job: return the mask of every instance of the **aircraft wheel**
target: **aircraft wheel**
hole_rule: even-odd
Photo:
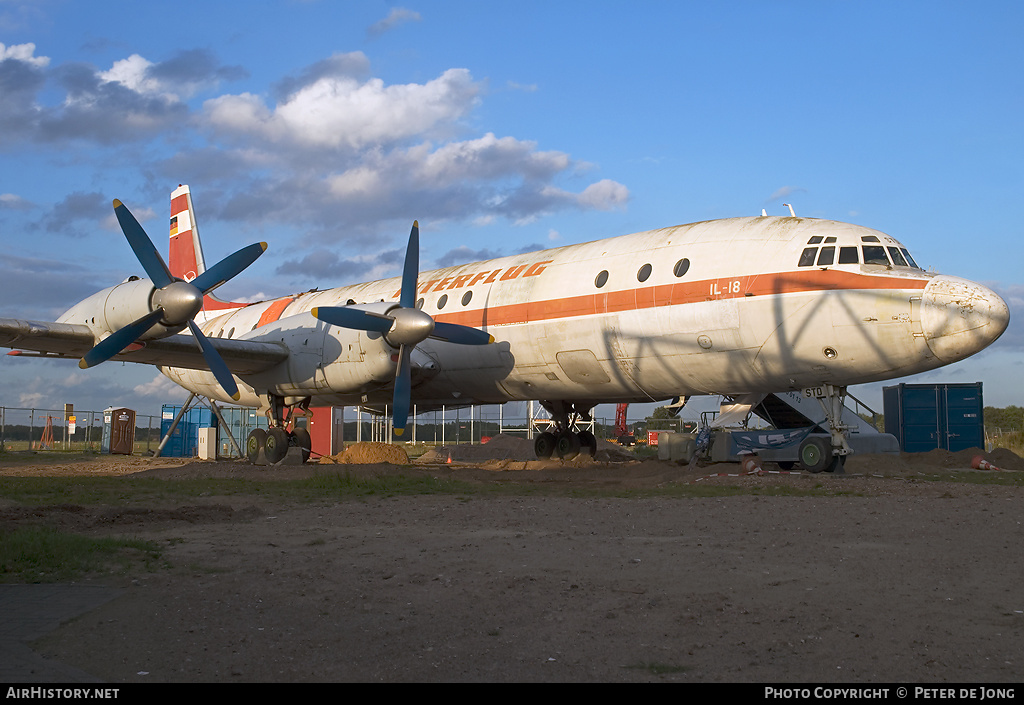
[[[558,434],[556,441],[555,454],[562,459],[573,459],[580,453],[581,447],[580,439],[575,432],[565,431]]]
[[[595,457],[597,449],[597,440],[593,433],[586,431],[582,431],[577,434],[580,444],[580,454],[585,455],[592,458]]]
[[[833,464],[834,458],[830,444],[825,439],[818,437],[812,437],[806,439],[801,445],[799,451],[800,464],[809,472],[818,474]]]
[[[545,432],[538,435],[535,440],[535,454],[537,458],[542,460],[549,459],[555,451],[556,443],[556,437],[551,432]]]
[[[266,437],[264,448],[266,461],[270,464],[275,464],[284,459],[287,454],[288,448],[288,438],[287,433],[283,428],[276,427],[268,430]]]
[[[309,459],[311,452],[311,438],[309,432],[304,428],[298,428],[292,433],[296,446],[302,449],[302,462],[305,463]]]
[[[250,432],[247,438],[246,445],[246,455],[249,462],[254,463],[258,460],[259,451],[265,447],[266,431],[260,427]]]

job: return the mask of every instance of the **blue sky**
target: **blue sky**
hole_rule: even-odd
[[[908,245],[921,266],[987,283],[1011,303],[1011,328],[990,350],[957,365],[901,382],[984,382],[988,405],[1024,404],[1024,259],[1018,203],[1023,189],[1024,5],[1014,2],[531,2],[342,2],[283,0],[259,2],[0,1],[0,315],[50,321],[78,300],[140,270],[112,215],[111,199],[124,200],[163,248],[171,190],[181,182],[191,185],[208,261],[262,239],[271,244],[264,258],[219,292],[228,299],[253,299],[397,274],[411,220],[421,221],[423,268],[713,218],[786,212],[781,203],[792,203],[798,215],[849,221],[888,232]],[[0,406],[125,406],[149,412],[186,396],[147,367],[109,363],[83,373],[74,364],[6,359],[0,360]],[[852,390],[881,411],[881,384]]]

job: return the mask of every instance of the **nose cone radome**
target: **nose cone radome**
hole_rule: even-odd
[[[937,276],[926,286],[922,298],[922,326],[928,346],[939,360],[947,363],[965,358],[985,348],[997,339],[1007,328],[1009,321],[1009,310],[1005,301],[993,291],[980,284],[952,276]]]

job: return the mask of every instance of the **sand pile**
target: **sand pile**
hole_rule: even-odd
[[[323,464],[373,464],[386,463],[404,465],[409,463],[409,459],[405,450],[401,446],[377,442],[362,442],[352,444],[341,453],[331,456],[322,456],[319,462]]]

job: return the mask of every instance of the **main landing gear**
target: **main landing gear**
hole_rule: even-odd
[[[592,457],[596,454],[597,440],[592,432],[584,430],[576,430],[576,424],[580,421],[591,421],[590,411],[593,407],[579,408],[569,402],[551,402],[541,401],[542,406],[550,413],[555,423],[555,432],[542,432],[535,439],[535,453],[538,459],[548,459],[554,456],[561,459],[571,459],[581,455]]]
[[[309,409],[310,398],[306,397],[293,404],[285,404],[282,396],[269,395],[269,408],[267,415],[270,421],[270,427],[266,429],[257,428],[249,433],[246,443],[246,454],[249,461],[258,465],[276,465],[288,461],[295,464],[305,463],[311,455],[311,440],[308,429],[294,426],[298,418],[310,418],[312,414]]]

